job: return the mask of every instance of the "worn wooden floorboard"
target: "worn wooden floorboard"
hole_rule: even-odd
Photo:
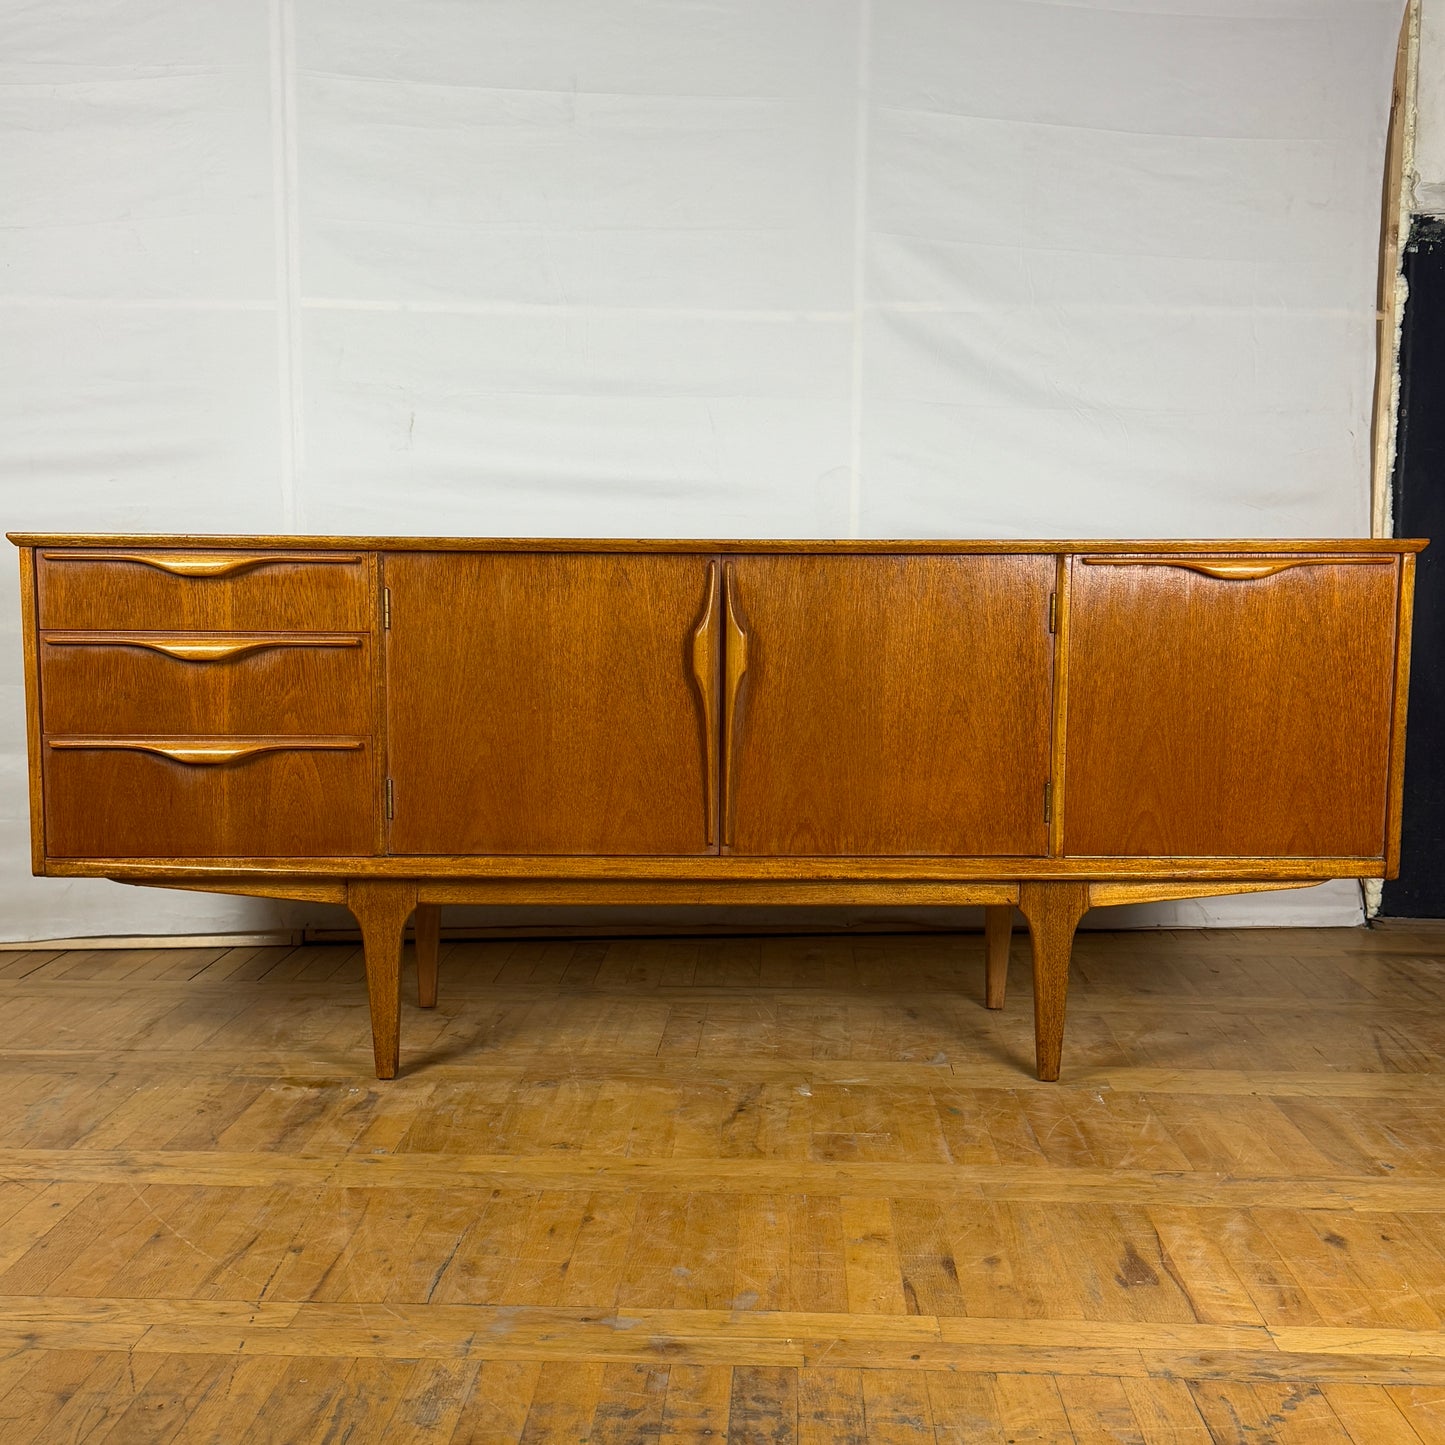
[[[819,1442],[1339,1442],[1445,1443],[1445,931],[1394,929],[1085,934],[1078,940],[1063,1083],[1034,1081],[1026,948],[1016,939],[1008,1009],[982,1009],[982,939],[971,935],[445,942],[438,1009],[405,1008],[401,1078],[373,1079],[363,977],[355,945],[11,952],[0,963],[0,1441],[236,1441]]]

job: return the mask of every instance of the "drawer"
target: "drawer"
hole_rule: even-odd
[[[128,549],[42,548],[36,553],[38,618],[43,629],[147,629],[361,631],[373,628],[372,557],[365,553],[168,548]]]
[[[165,633],[96,633],[49,631],[41,634],[39,647],[43,728],[49,733],[224,734],[370,734],[373,730],[374,690],[371,638],[363,634]]]
[[[376,851],[376,784],[371,747],[363,738],[111,738],[49,737],[44,747],[46,852],[52,858],[296,857],[370,855]]]

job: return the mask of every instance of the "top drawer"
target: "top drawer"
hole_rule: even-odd
[[[371,556],[357,552],[295,552],[232,549],[126,548],[40,548],[36,554],[39,623],[42,628],[115,629],[371,630]]]

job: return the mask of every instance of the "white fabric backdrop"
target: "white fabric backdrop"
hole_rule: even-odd
[[[703,536],[1354,535],[1367,531],[1369,412],[1380,179],[1399,0],[413,0],[0,0],[0,470],[10,528]],[[299,915],[266,904],[29,878],[14,566],[0,596],[6,647],[0,729],[3,935],[220,930]],[[1152,916],[1342,921],[1360,916],[1348,884]]]
[[[1413,207],[1418,212],[1445,216],[1445,0],[1421,0],[1420,6],[1417,114],[1414,155],[1415,169]]]

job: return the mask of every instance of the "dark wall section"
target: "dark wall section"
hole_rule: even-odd
[[[1445,461],[1445,219],[1416,216],[1402,263],[1409,290],[1402,325],[1398,447],[1393,481],[1395,530],[1398,536],[1430,538],[1432,544],[1418,559],[1406,763],[1401,872],[1398,880],[1385,884],[1382,913],[1397,917],[1445,917]]]

